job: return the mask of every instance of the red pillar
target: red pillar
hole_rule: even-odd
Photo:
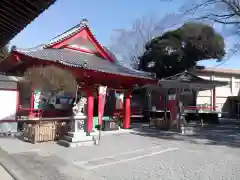
[[[130,127],[130,119],[131,115],[130,102],[130,94],[128,91],[126,94],[125,92],[124,99],[124,115],[123,128],[125,129],[129,129]]]
[[[34,88],[32,88],[31,92],[30,103],[30,107],[29,116],[33,116],[34,114],[33,115],[34,110],[33,112],[34,108],[34,97],[35,99],[34,94]]]
[[[213,89],[212,98],[212,103],[213,109],[215,112],[216,108],[216,88]]]
[[[20,99],[19,88],[19,84],[17,84],[17,89],[16,94],[17,92],[16,97],[16,112],[15,116],[16,120],[18,120],[18,116],[17,116],[19,111],[20,103]]]
[[[92,89],[87,89],[87,131],[88,133],[92,132],[93,126],[93,116],[94,102],[94,98],[93,94]]]

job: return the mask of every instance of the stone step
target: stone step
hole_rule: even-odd
[[[85,146],[90,146],[95,145],[95,141],[94,140],[84,141],[70,142],[66,140],[60,140],[59,139],[58,144],[62,146],[71,148]]]
[[[183,131],[180,131],[185,133],[181,133],[183,134],[192,135],[199,133],[201,131],[201,127],[195,126],[185,126]]]
[[[84,132],[69,132],[68,131],[67,136],[71,137],[82,136],[80,137],[85,136],[86,136],[86,132],[82,131]]]
[[[85,141],[89,141],[93,140],[93,136],[85,136],[77,137],[65,135],[64,137],[64,141],[65,140],[69,142],[74,142]]]

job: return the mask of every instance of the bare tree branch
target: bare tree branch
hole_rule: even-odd
[[[216,1],[214,0],[208,0],[204,2],[199,4],[193,5],[194,6],[190,8],[185,11],[186,14],[191,13],[195,11],[200,8],[204,8],[205,7],[216,3]]]
[[[162,33],[179,24],[183,17],[183,15],[181,14],[166,14],[164,17],[160,18],[154,14],[148,16],[144,16],[135,20],[132,25],[130,29],[118,29],[114,31],[114,35],[112,40],[112,44],[110,46],[110,50],[116,54],[120,55],[123,59],[126,62],[134,65],[139,63],[139,57],[142,56],[143,52],[144,52],[146,43],[150,41],[153,37],[161,35]]]
[[[75,78],[71,72],[66,69],[62,69],[54,66],[48,66],[44,67],[40,66],[41,67],[34,67],[30,68],[24,73],[24,77],[30,85],[30,86],[38,89],[53,90],[58,92],[60,91],[71,92],[75,92],[77,85],[76,79]]]
[[[204,19],[208,19],[217,23],[228,25],[230,25],[239,24],[240,22],[240,21],[228,21],[228,18],[231,18],[231,15],[226,15],[225,18],[218,18],[221,17],[213,14],[209,14],[209,15],[198,17],[200,18],[195,18],[198,20]]]
[[[189,19],[194,20],[202,20],[218,24],[222,27],[222,32],[225,36],[225,38],[230,37],[240,38],[240,0],[195,0],[193,5],[188,2],[183,9],[184,13],[185,13],[192,17]],[[233,45],[230,49],[229,47],[229,52],[231,55],[233,51],[234,52],[239,51],[238,44],[240,44],[240,39],[236,39]]]
[[[208,19],[215,22],[222,24],[232,25],[236,25],[240,24],[240,7],[239,0],[199,0],[197,4],[191,5],[194,7],[191,7],[185,10],[185,13],[194,13],[199,12],[196,14],[199,14],[197,18],[198,20],[203,19]]]

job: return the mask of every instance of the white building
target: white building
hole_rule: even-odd
[[[240,91],[239,93],[240,87],[240,70],[227,69],[217,68],[204,68],[206,69],[196,71],[195,74],[205,79],[212,80],[224,81],[229,83],[229,85],[222,87],[218,87],[213,90],[202,91],[198,93],[197,98],[197,105],[207,104],[212,106],[216,105],[216,110],[219,111],[223,112],[222,115],[230,117],[233,117],[240,116]]]

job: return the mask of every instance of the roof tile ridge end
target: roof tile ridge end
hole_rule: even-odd
[[[173,77],[175,77],[184,73],[186,73],[186,71],[181,71],[183,72],[180,72],[176,74],[166,77],[163,79],[167,80]]]
[[[146,75],[150,77],[155,77],[156,76],[155,73],[143,71],[144,70],[138,70],[131,67],[129,67],[125,65],[127,63],[123,64],[118,61],[113,61],[115,62],[111,62],[121,67],[129,70],[133,72],[140,73],[142,73],[142,75]]]
[[[16,46],[12,46],[11,49],[11,53],[12,51],[23,52],[29,52],[36,51],[44,49],[44,45],[38,45],[38,46],[31,48],[17,48]]]

